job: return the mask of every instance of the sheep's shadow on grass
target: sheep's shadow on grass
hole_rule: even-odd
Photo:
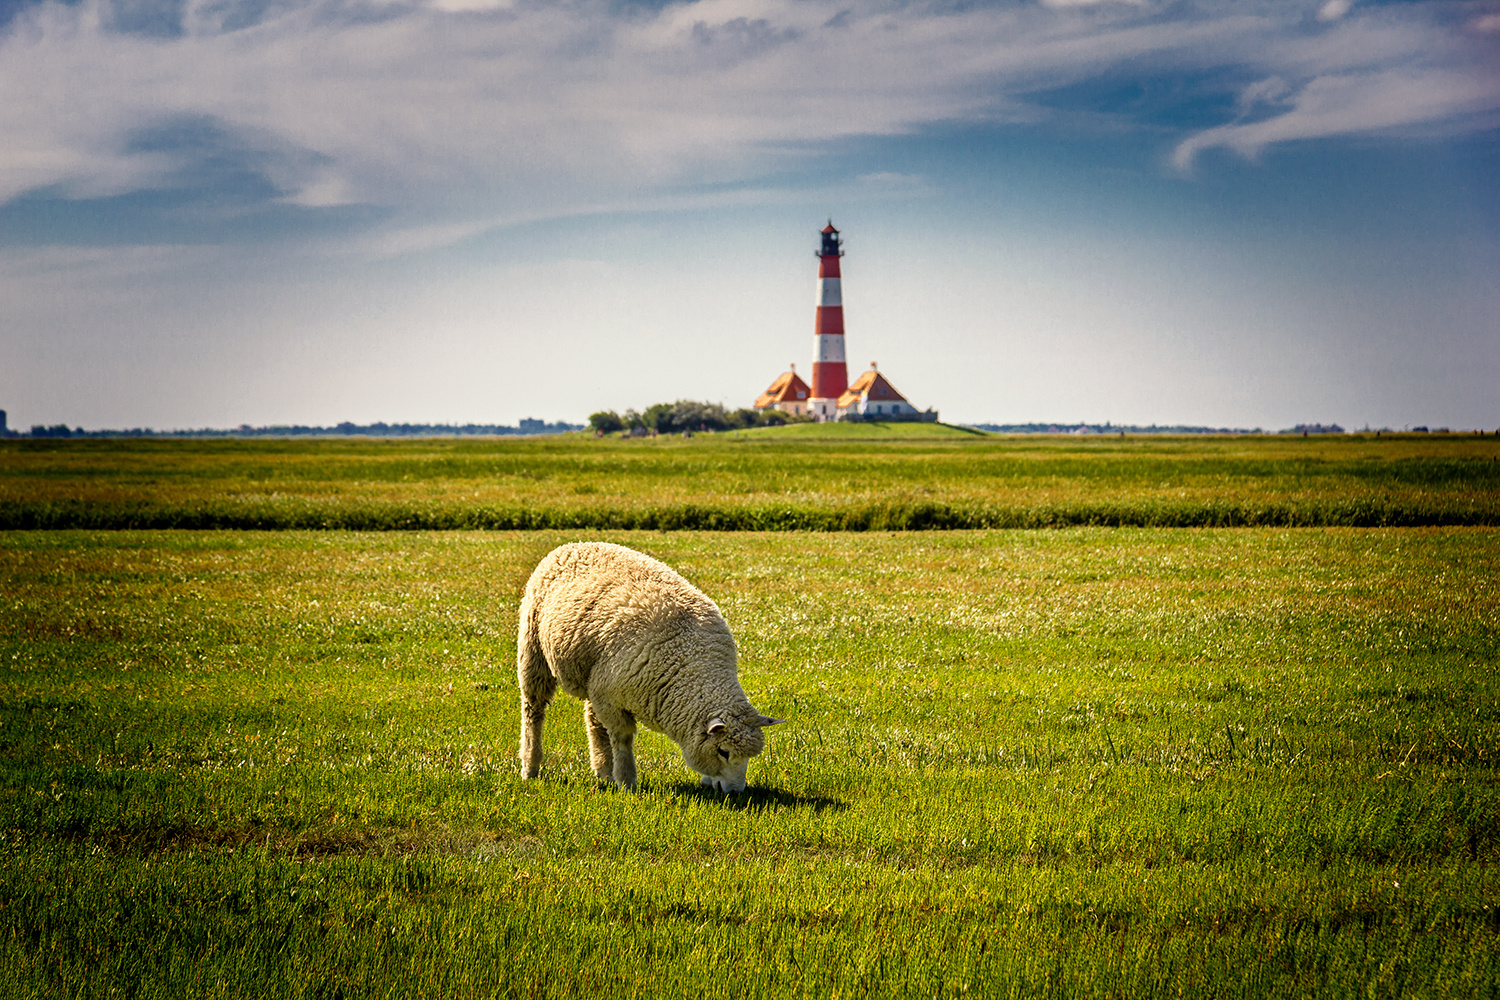
[[[675,797],[712,801],[727,809],[753,812],[776,808],[803,809],[819,812],[827,810],[842,811],[848,808],[846,803],[829,797],[801,795],[781,789],[750,786],[744,792],[724,794],[695,782],[676,781],[658,783],[642,782],[644,788],[654,788]]]

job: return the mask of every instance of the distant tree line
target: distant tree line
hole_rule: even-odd
[[[517,426],[484,424],[390,424],[382,422],[360,425],[345,421],[332,427],[300,425],[241,426],[233,429],[154,430],[149,428],[91,430],[59,424],[50,426],[32,425],[29,436],[33,438],[82,438],[161,437],[172,438],[348,436],[400,437],[506,436],[567,433],[584,429],[584,425],[525,418]]]
[[[1174,435],[1205,434],[1234,435],[1264,434],[1268,432],[1261,428],[1250,429],[1191,425],[1115,425],[1107,422],[1103,424],[1062,424],[1050,423],[998,424],[988,423],[964,425],[993,433],[1016,434],[1039,433],[1064,434],[1119,434],[1146,435],[1151,434]],[[1343,434],[1346,430],[1337,424],[1310,423],[1280,430],[1273,433],[1286,435],[1299,434]],[[1426,426],[1409,429],[1414,432],[1428,432]]]
[[[1193,434],[1261,434],[1266,432],[1259,428],[1252,429],[1182,425],[1117,425],[1107,422],[1103,424],[1034,423],[1008,424],[980,423],[964,425],[992,433],[1015,434],[1122,434],[1159,434],[1170,435]]]
[[[610,410],[593,413],[589,418],[589,427],[600,434],[620,433],[641,435],[653,433],[672,434],[712,431],[716,432],[810,421],[811,417],[795,415],[772,409],[758,411],[750,408],[741,408],[731,411],[719,404],[686,400],[680,400],[673,403],[660,403],[649,406],[642,413],[630,408],[622,414]]]

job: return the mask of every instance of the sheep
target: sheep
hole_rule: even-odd
[[[686,764],[701,775],[700,783],[726,794],[745,790],[748,760],[764,748],[763,728],[785,721],[764,716],[752,707],[738,681],[736,642],[715,603],[664,563],[631,549],[611,543],[579,542],[559,546],[540,561],[526,585],[518,617],[517,664],[522,724],[519,754],[524,778],[536,778],[540,770],[544,716],[558,686],[584,702],[592,769],[598,778],[634,790],[637,776],[633,744],[637,723],[664,734],[680,746]]]

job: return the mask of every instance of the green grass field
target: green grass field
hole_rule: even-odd
[[[52,528],[429,529],[542,529],[855,530],[1071,526],[1500,526],[1500,437],[1461,435],[1158,437],[992,436],[939,425],[798,425],[731,434],[637,440],[571,435],[545,438],[469,440],[17,440],[0,442],[0,529]]]
[[[842,532],[422,532],[24,531],[0,536],[0,997],[1133,996],[1479,997],[1500,992],[1500,530],[1449,528],[1074,528],[1050,531]],[[726,799],[700,791],[669,741],[643,735],[639,794],[602,789],[588,772],[579,704],[561,696],[549,719],[543,779],[522,783],[516,766],[515,607],[529,568],[554,544],[582,536],[623,541],[674,564],[720,603],[741,644],[743,684],[760,710],[785,718],[751,767],[749,792]],[[308,454],[308,502],[345,474],[403,499],[395,484],[441,461],[490,483],[500,452],[437,441],[379,459],[379,444],[290,449],[286,466],[251,449],[190,447],[181,478],[162,472],[182,451],[5,450],[9,490],[54,477],[67,498],[228,496],[257,468],[290,483]],[[1115,476],[1130,489],[1178,467],[1186,490],[1244,462],[1336,462],[1338,445],[1295,441],[1243,458],[1142,443],[1142,466]],[[1025,469],[1031,446],[1067,490],[1117,474],[1089,470],[1089,446],[1009,441],[985,458]],[[628,454],[651,484],[672,478],[642,442],[534,444],[521,468],[584,468],[594,446]],[[1483,452],[1406,456],[1416,444],[1362,441],[1344,466],[1485,469]],[[733,456],[731,440],[667,451],[691,469]],[[1422,488],[1492,493],[1493,480],[1465,472]],[[963,472],[932,473],[935,489],[967,490]],[[552,498],[585,480],[548,472]],[[70,462],[122,470],[87,482]],[[467,481],[457,472],[431,481],[443,497]],[[684,491],[705,490],[711,470],[683,474]],[[939,449],[917,462],[967,462]]]

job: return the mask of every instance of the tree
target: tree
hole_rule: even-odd
[[[646,412],[647,423],[660,433],[671,433],[732,430],[744,426],[735,415],[731,414],[721,404],[686,400],[679,400],[671,404],[662,403],[653,405]]]
[[[671,413],[673,404],[659,403],[649,406],[641,416],[645,427],[662,434],[670,434],[676,430]]]
[[[658,403],[647,407],[643,413],[630,409],[618,416],[611,410],[590,415],[590,426],[603,434],[622,429],[637,434],[653,431],[659,434],[679,434],[685,432],[713,431],[717,432],[762,426],[773,426],[811,421],[813,417],[795,415],[774,409],[759,411],[747,408],[729,411],[722,404],[689,400],[679,400],[673,403]],[[619,425],[612,424],[611,419],[619,421]]]
[[[612,433],[624,429],[625,425],[620,416],[613,410],[595,412],[589,416],[589,426],[598,433]]]

